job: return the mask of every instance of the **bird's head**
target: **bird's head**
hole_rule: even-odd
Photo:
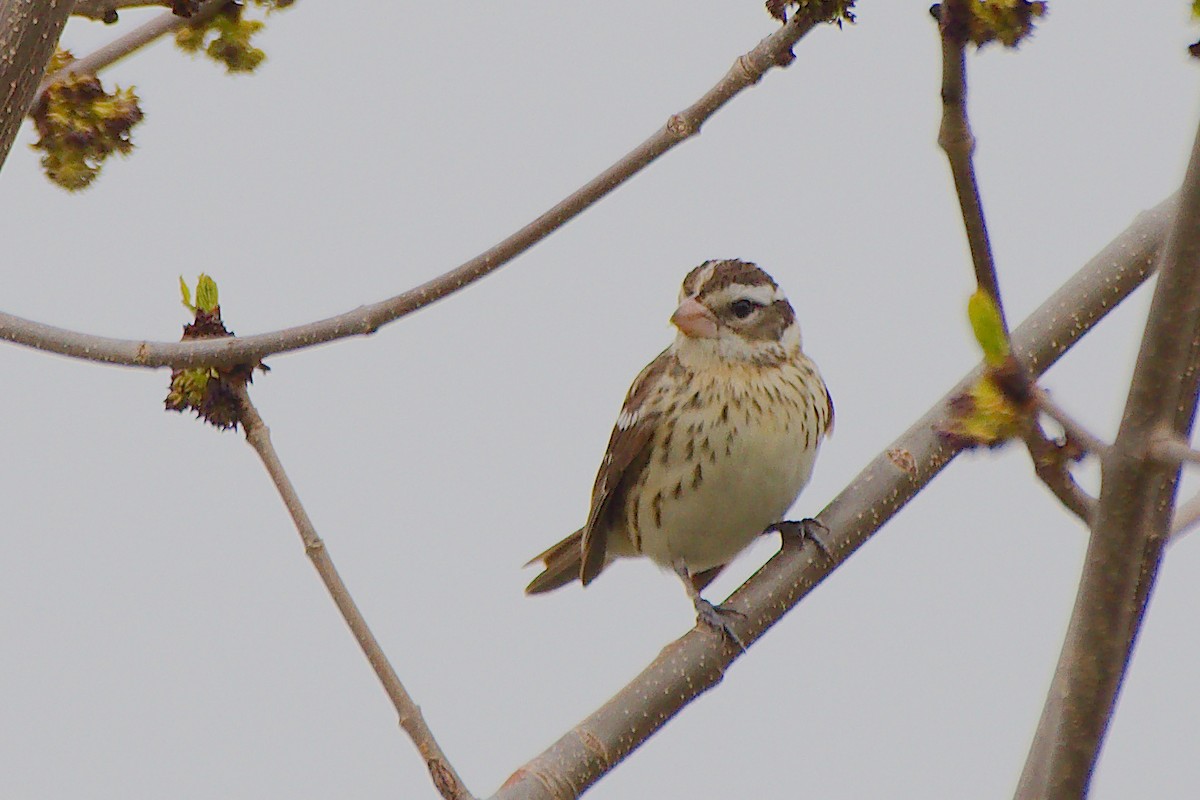
[[[683,360],[713,358],[729,361],[768,364],[793,357],[800,351],[800,333],[793,309],[783,292],[769,275],[752,263],[739,260],[710,260],[692,270],[683,281],[678,306],[670,320],[679,331],[675,346]]]

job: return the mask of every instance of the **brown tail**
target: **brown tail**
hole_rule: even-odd
[[[582,528],[529,561],[526,566],[542,562],[546,568],[525,588],[526,595],[548,592],[580,579],[582,564]]]

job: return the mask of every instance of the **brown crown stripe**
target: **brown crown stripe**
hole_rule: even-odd
[[[698,290],[699,297],[710,296],[732,285],[753,286],[766,285],[777,289],[777,284],[768,274],[752,263],[738,260],[731,260],[716,263],[711,275]]]
[[[682,292],[684,296],[693,296],[696,291],[696,284],[702,274],[711,262],[706,262],[693,269],[686,276],[682,284]]]

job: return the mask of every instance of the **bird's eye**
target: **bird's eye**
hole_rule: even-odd
[[[763,306],[754,300],[743,298],[735,301],[731,304],[730,308],[732,312],[737,318],[741,319],[745,318]]]

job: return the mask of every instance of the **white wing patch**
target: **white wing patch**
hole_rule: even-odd
[[[616,427],[620,430],[626,430],[637,424],[643,417],[642,408],[635,409],[623,408],[616,421]]]

